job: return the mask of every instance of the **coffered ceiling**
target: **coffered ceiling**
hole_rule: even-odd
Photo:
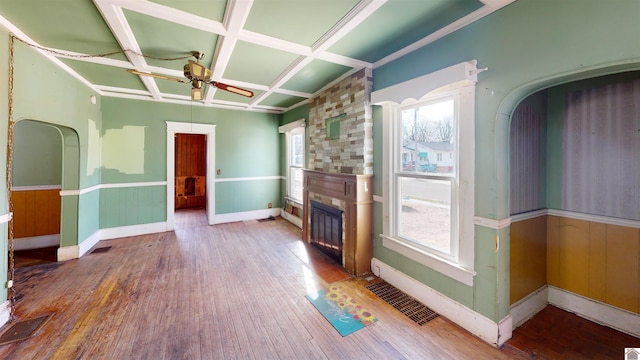
[[[104,96],[108,96],[177,103],[191,103],[191,85],[128,73],[127,68],[184,79],[183,66],[193,50],[205,53],[201,63],[211,69],[213,80],[253,91],[255,95],[251,99],[206,85],[204,100],[197,105],[280,113],[297,106],[336,81],[363,68],[380,66],[463,27],[514,1],[513,0],[155,0],[0,0],[0,24],[24,42],[33,46],[65,70]]]

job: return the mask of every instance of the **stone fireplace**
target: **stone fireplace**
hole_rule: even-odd
[[[311,201],[340,211],[342,217],[341,254],[335,254],[335,249],[328,247],[326,253],[340,261],[347,271],[356,275],[361,275],[370,271],[370,264],[373,253],[372,222],[373,182],[373,141],[372,130],[373,126],[370,96],[372,85],[371,69],[362,69],[322,92],[311,100],[308,129],[309,155],[309,169],[304,170],[304,181],[303,239],[310,243],[313,230],[312,225],[325,217],[311,218]],[[320,240],[325,243],[330,240]]]

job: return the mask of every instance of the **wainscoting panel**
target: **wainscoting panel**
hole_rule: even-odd
[[[49,189],[37,190],[14,191],[12,192],[13,208],[14,230],[14,239],[56,234],[60,234],[60,189]]]
[[[510,304],[514,304],[540,288],[547,284],[547,251],[546,216],[541,216],[513,223],[512,222],[510,230],[510,263]]]
[[[638,228],[553,216],[547,216],[547,278],[548,284],[570,292],[600,301],[610,305],[636,313],[640,313],[640,229]]]

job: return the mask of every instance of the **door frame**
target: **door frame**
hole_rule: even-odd
[[[170,231],[174,229],[175,195],[175,135],[179,133],[188,134],[201,134],[206,136],[206,209],[208,224],[211,225],[215,224],[215,125],[211,124],[175,122],[166,121],[167,127],[167,194],[166,198],[167,220],[167,230]]]

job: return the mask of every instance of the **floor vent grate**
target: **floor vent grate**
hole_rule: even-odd
[[[91,254],[102,253],[108,252],[112,247],[113,246],[105,246],[107,247],[102,247],[94,249],[91,253]]]
[[[366,288],[372,292],[377,296],[395,308],[421,326],[434,319],[440,315],[403,292],[391,285],[383,281],[381,281],[376,283],[367,285]]]
[[[0,345],[4,345],[6,344],[23,340],[33,336],[34,333],[43,326],[46,321],[52,314],[33,319],[18,321],[10,325],[8,329],[0,336]]]

